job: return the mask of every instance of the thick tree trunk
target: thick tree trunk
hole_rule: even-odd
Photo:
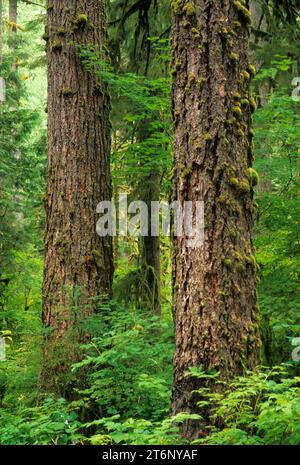
[[[247,2],[198,0],[193,3],[179,0],[173,2],[173,115],[175,131],[174,154],[175,198],[181,201],[204,201],[205,219],[204,245],[198,248],[188,248],[184,237],[174,238],[174,309],[175,336],[173,413],[182,411],[197,412],[197,395],[191,392],[201,385],[196,378],[185,377],[185,372],[192,366],[201,367],[205,370],[216,368],[224,379],[242,373],[246,367],[253,368],[258,363],[259,355],[258,311],[256,293],[256,266],[253,243],[253,192],[251,184],[252,148],[251,113],[255,105],[249,93],[249,81],[253,68],[249,66],[248,53],[249,27],[250,16]],[[189,438],[197,437],[200,424],[189,422],[183,427],[183,434]]]
[[[48,72],[48,163],[45,250],[43,297],[43,324],[51,330],[46,336],[41,381],[41,390],[53,391],[66,394],[70,380],[70,364],[77,359],[77,341],[83,338],[80,327],[80,321],[92,312],[94,305],[89,299],[99,294],[110,294],[113,274],[112,241],[110,237],[100,238],[96,233],[96,205],[103,200],[111,200],[110,157],[110,133],[109,114],[110,106],[106,87],[83,68],[79,54],[79,45],[88,45],[100,50],[106,42],[105,16],[105,1],[87,0],[52,0],[48,2],[46,31]]]

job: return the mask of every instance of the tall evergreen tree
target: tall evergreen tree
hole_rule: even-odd
[[[254,206],[252,185],[255,181],[255,172],[251,167],[253,159],[252,146],[251,114],[255,105],[249,90],[249,83],[254,68],[249,64],[248,51],[250,15],[247,1],[189,1],[179,0],[173,2],[173,115],[175,132],[174,155],[175,198],[181,201],[204,201],[205,219],[204,244],[198,248],[187,247],[184,237],[174,239],[174,306],[175,340],[173,409],[175,413],[182,411],[196,412],[198,396],[192,392],[202,385],[196,377],[185,376],[189,367],[200,367],[205,370],[217,369],[221,377],[226,378],[242,373],[245,368],[255,368],[259,358],[258,310],[255,284],[257,267],[254,255],[253,238],[253,220]],[[196,437],[200,426],[197,422],[186,422],[182,432],[189,438]]]
[[[70,365],[76,359],[77,341],[83,338],[79,325],[78,307],[83,318],[93,311],[90,298],[100,294],[110,294],[113,270],[111,237],[101,238],[96,234],[96,206],[102,200],[111,200],[110,157],[110,133],[109,114],[110,106],[106,88],[93,74],[86,71],[79,56],[80,45],[101,49],[105,46],[106,36],[105,2],[93,0],[67,1],[53,0],[47,5],[47,24],[45,36],[47,43],[48,81],[48,155],[45,258],[43,296],[43,323],[51,331],[46,335],[41,378],[41,390],[64,391],[67,396]]]
[[[159,201],[162,197],[163,162],[159,155],[160,148],[157,141],[157,147],[153,142],[159,131],[155,118],[148,109],[143,120],[133,123],[133,138],[137,143],[137,153],[140,149],[138,164],[140,168],[138,177],[135,173],[129,182],[133,190],[134,196],[147,204],[149,215],[149,236],[141,236],[139,243],[139,266],[140,270],[139,303],[143,308],[147,308],[157,315],[161,316],[161,294],[160,237],[151,235],[150,229],[151,217],[151,201]],[[134,2],[120,1],[112,10],[111,19],[112,29],[116,27],[116,31],[111,31],[110,46],[112,53],[112,61],[116,70],[124,70],[135,73],[148,79],[164,77],[169,73],[162,65],[150,39],[151,37],[162,38],[167,35],[170,22],[170,10],[168,2],[162,2],[158,5],[150,0],[145,2]],[[128,58],[121,61],[120,56]]]

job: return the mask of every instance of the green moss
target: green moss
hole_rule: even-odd
[[[188,2],[183,8],[183,12],[189,17],[194,16],[196,13],[196,9],[194,3],[190,2]]]
[[[201,35],[200,36],[200,31],[197,29],[193,27],[192,29],[191,27],[191,31],[195,38],[199,38]]]
[[[245,135],[243,130],[242,128],[238,128],[236,131],[236,135],[239,137],[243,137]]]
[[[217,200],[218,202],[219,203],[225,205],[229,202],[228,201],[227,197],[223,194],[219,196]]]
[[[213,136],[208,132],[203,135],[203,139],[206,141],[211,141],[213,138]]]
[[[236,166],[227,162],[224,162],[221,166],[220,171],[225,173],[229,176],[234,176],[237,171],[237,170]]]
[[[74,91],[70,88],[63,88],[61,91],[61,95],[64,96],[69,96],[74,95]]]
[[[195,82],[196,80],[196,76],[195,74],[191,72],[192,73],[189,73],[188,77],[188,81],[191,82]]]
[[[61,36],[65,35],[66,31],[63,27],[59,28],[57,31],[57,35]]]
[[[244,69],[241,73],[241,78],[245,80],[250,80],[250,74],[245,70]]]
[[[190,175],[191,171],[189,168],[185,168],[182,172],[183,177],[188,177]]]
[[[251,191],[251,187],[249,181],[245,178],[239,182],[239,190],[244,193],[249,193]]]
[[[238,92],[234,92],[233,94],[233,98],[237,100],[241,99],[241,94]]]
[[[254,77],[256,74],[256,69],[254,65],[253,64],[249,64],[248,69],[249,72],[252,77]]]
[[[259,176],[256,170],[252,168],[249,168],[247,171],[248,176],[249,176],[252,187],[254,187],[258,184],[259,180]]]
[[[236,0],[234,0],[233,3],[235,7],[239,13],[247,23],[250,23],[251,21],[251,16],[250,12],[240,1]]]
[[[233,21],[233,26],[236,28],[240,28],[242,26],[240,22],[238,21]]]
[[[235,251],[233,255],[236,261],[242,263],[243,263],[244,259],[243,261],[243,256],[239,251]]]
[[[249,102],[252,113],[253,112],[256,110],[256,104],[255,100],[252,96],[249,98]]]
[[[234,62],[238,62],[239,58],[239,55],[237,53],[231,52],[229,56],[229,59]]]
[[[176,14],[180,14],[182,13],[182,9],[183,1],[181,0],[173,0],[171,3],[171,7],[174,13]]]
[[[190,28],[191,24],[191,22],[187,19],[185,19],[182,23],[183,27],[186,28]]]
[[[239,181],[238,178],[234,177],[231,177],[229,181],[229,184],[234,187],[237,187],[239,185]]]
[[[228,118],[225,123],[226,123],[227,126],[230,126],[236,123],[236,119],[234,118]]]
[[[252,267],[252,268],[256,270],[257,268],[257,264],[255,256],[251,254],[247,254],[245,257],[245,259],[246,263]]]
[[[224,297],[224,298],[228,297],[228,292],[224,291],[219,291],[219,293],[218,293],[220,297]]]
[[[83,25],[87,23],[88,21],[88,15],[83,13],[79,14],[78,15],[76,18],[75,23],[78,25]]]
[[[234,238],[238,237],[238,234],[236,230],[232,228],[229,228],[228,231],[231,237]]]
[[[62,49],[62,44],[61,40],[57,37],[55,37],[52,42],[51,49],[52,47],[52,51],[61,51]]]
[[[177,60],[175,64],[175,68],[178,70],[181,68],[182,64],[183,63],[179,60]]]
[[[232,113],[236,116],[240,116],[242,115],[242,111],[240,107],[241,106],[235,105],[232,109]]]
[[[230,258],[223,258],[222,262],[226,267],[231,268],[233,266],[233,262],[232,261]]]
[[[243,98],[240,103],[241,103],[242,107],[243,105],[244,107],[249,105],[249,100],[247,98]]]

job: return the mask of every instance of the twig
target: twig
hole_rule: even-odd
[[[30,0],[21,0],[22,2],[27,4],[30,5],[38,6],[46,9],[46,6],[32,1]]]

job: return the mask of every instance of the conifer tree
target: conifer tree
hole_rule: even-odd
[[[105,2],[93,0],[70,1],[50,0],[47,6],[47,25],[45,35],[47,46],[48,80],[48,157],[44,280],[43,291],[43,323],[49,330],[45,338],[41,379],[41,390],[69,393],[70,364],[77,359],[78,342],[85,337],[80,327],[80,321],[92,313],[94,305],[91,299],[100,294],[110,295],[113,270],[111,237],[98,237],[96,230],[97,215],[96,208],[100,200],[111,200],[109,100],[106,87],[91,73],[86,70],[79,55],[81,46],[93,47],[99,51],[105,47],[106,37]]]
[[[243,373],[244,369],[257,366],[259,352],[258,315],[256,291],[256,265],[253,242],[253,216],[255,209],[253,201],[253,188],[255,173],[253,169],[251,114],[256,106],[248,88],[254,67],[249,63],[249,35],[250,15],[247,1],[190,1],[180,0],[173,2],[173,93],[175,198],[181,203],[185,201],[204,201],[205,219],[204,244],[200,247],[187,247],[185,236],[174,239],[174,306],[175,340],[173,409],[175,413],[182,411],[197,412],[197,395],[193,392],[202,384],[196,379],[185,374],[191,366],[206,370],[217,369],[222,379]],[[188,438],[198,437],[199,425],[195,422],[187,422],[182,430]]]

